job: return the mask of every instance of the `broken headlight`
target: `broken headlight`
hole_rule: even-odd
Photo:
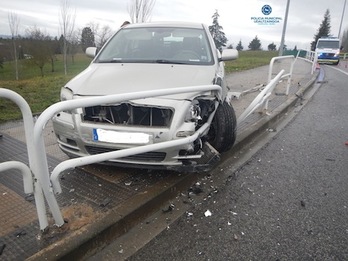
[[[199,122],[197,121],[202,120],[201,114],[201,110],[199,102],[196,100],[194,100],[190,106],[188,111],[185,117],[185,122]]]

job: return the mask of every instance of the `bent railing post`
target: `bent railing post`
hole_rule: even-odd
[[[283,60],[287,59],[291,59],[292,60],[290,65],[289,72],[283,75],[282,78],[287,78],[287,82],[285,94],[288,96],[291,83],[292,75],[293,71],[293,67],[296,60],[294,56],[293,55],[289,55],[287,56],[283,56],[273,57],[270,62],[270,66],[268,76],[268,83],[271,81],[272,77],[273,69],[273,65],[275,61]]]
[[[147,145],[142,146],[103,153],[95,155],[85,156],[81,158],[76,158],[64,161],[56,166],[52,172],[51,176],[51,180],[54,192],[59,195],[62,191],[59,181],[59,175],[65,170],[76,167],[100,162],[112,159],[120,158],[125,157],[136,154],[149,152],[150,151],[177,146],[189,143],[194,141],[198,138],[200,134],[209,129],[210,124],[211,123],[207,122],[198,130],[191,136],[179,139]]]
[[[25,136],[26,140],[29,165],[35,176],[34,168],[36,160],[36,156],[35,147],[32,139],[34,130],[34,125],[32,113],[30,108],[28,104],[24,99],[24,98],[15,92],[4,88],[0,88],[0,97],[9,99],[15,103],[20,109],[22,114],[24,126]],[[41,187],[40,180],[36,180],[34,184],[34,195],[37,212],[40,226],[40,229],[43,230],[48,226],[48,222],[46,212],[46,208],[43,196]]]
[[[252,102],[237,119],[237,126],[247,117],[263,104],[268,101],[268,99],[272,92],[275,87],[281,78],[285,70],[281,70],[275,78],[271,80],[263,90],[257,96]]]

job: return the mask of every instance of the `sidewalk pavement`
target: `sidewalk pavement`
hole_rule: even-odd
[[[76,260],[88,257],[97,248],[101,248],[106,245],[108,241],[127,232],[133,226],[141,221],[181,191],[186,191],[197,179],[206,173],[185,174],[166,171],[154,171],[127,169],[118,169],[110,166],[91,165],[65,172],[61,177],[62,192],[57,199],[66,223],[62,228],[57,228],[51,225],[49,230],[44,233],[40,232],[34,200],[32,196],[24,194],[22,177],[18,172],[10,171],[0,173],[0,260],[55,260],[65,257]],[[299,101],[301,94],[312,86],[318,75],[318,71],[311,75],[311,63],[299,58],[295,63],[289,96],[284,95],[285,81],[276,88],[270,100],[267,114],[254,113],[246,118],[237,128],[237,142],[230,152],[224,158],[237,151],[250,141],[250,139],[266,128]],[[267,83],[269,66],[263,66],[255,69],[228,74],[226,79],[231,93],[232,103],[238,117],[258,94]],[[0,132],[4,136],[0,138],[0,162],[15,160],[28,163],[22,122],[10,122],[0,126]],[[50,170],[68,157],[58,149],[51,124],[47,124],[44,132],[46,149]],[[284,64],[280,63],[275,65],[274,72],[278,73]]]

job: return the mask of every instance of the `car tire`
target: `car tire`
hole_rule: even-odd
[[[236,139],[236,117],[235,112],[232,106],[230,106],[227,102],[223,102],[225,103],[220,104],[216,111],[215,115],[210,128],[208,135],[208,141],[217,151],[222,152],[228,151],[233,145]]]

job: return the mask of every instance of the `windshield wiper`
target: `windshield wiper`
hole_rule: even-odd
[[[170,60],[163,59],[159,59],[154,61],[157,63],[170,64],[187,64],[186,62],[182,62]]]
[[[153,63],[170,64],[188,64],[185,62],[176,61],[163,59],[153,60],[146,60],[128,59],[117,58],[113,58],[109,60],[98,60],[98,63]]]
[[[98,60],[99,63],[119,63],[123,62],[122,59],[123,58],[113,58],[109,60]]]

